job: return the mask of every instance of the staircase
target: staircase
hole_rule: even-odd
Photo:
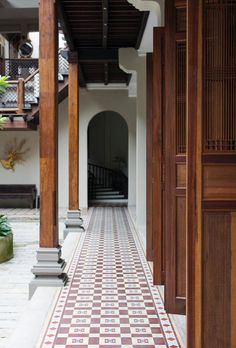
[[[127,205],[128,191],[128,179],[122,172],[114,170],[93,164],[88,164],[88,179],[89,201],[89,205]]]
[[[0,75],[9,76],[8,86],[5,92],[0,95],[0,114],[8,118],[8,120],[4,126],[4,130],[36,130],[39,123],[39,76],[38,59],[0,59]],[[67,51],[59,50],[58,59],[58,103],[59,103],[68,96],[68,64],[66,52]]]

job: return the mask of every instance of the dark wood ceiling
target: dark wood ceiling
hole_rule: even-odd
[[[66,37],[69,46],[71,50],[78,50],[80,63],[80,85],[84,86],[88,83],[128,83],[130,78],[129,75],[120,70],[118,62],[118,49],[121,47],[130,47],[139,48],[148,17],[148,13],[138,11],[130,4],[125,0],[62,0],[58,2],[60,23]]]

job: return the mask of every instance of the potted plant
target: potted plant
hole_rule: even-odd
[[[4,93],[6,89],[8,86],[8,85],[7,81],[9,77],[4,76],[0,76],[0,93]],[[4,125],[7,120],[7,118],[2,116],[1,114],[0,116],[0,130],[3,129]]]
[[[6,216],[2,215],[0,215],[0,263],[10,260],[13,256],[13,236],[12,229],[10,225]]]

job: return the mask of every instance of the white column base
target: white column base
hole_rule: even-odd
[[[64,238],[65,239],[70,232],[76,232],[76,233],[85,231],[84,230],[83,223],[83,219],[81,218],[81,214],[80,210],[69,210],[67,213],[67,220],[65,221]]]
[[[33,267],[31,271],[35,276],[32,280],[29,285],[29,298],[32,297],[37,287],[45,287],[43,286],[52,287],[63,287],[66,283],[68,278],[66,273],[63,272],[67,263],[61,258],[61,245],[57,248],[39,248],[37,252],[37,264]]]

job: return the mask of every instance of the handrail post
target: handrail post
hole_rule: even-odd
[[[17,109],[18,107],[17,113],[19,114],[23,114],[24,110],[25,94],[25,83],[23,78],[19,78],[17,86]]]
[[[5,59],[1,58],[0,59],[0,75],[4,76],[5,74]]]

